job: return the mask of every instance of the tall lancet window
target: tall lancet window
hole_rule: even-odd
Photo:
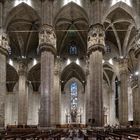
[[[69,54],[72,55],[77,55],[78,53],[77,47],[75,42],[73,41],[72,41],[69,46]]]
[[[70,46],[70,55],[77,55],[77,47],[75,46]]]
[[[76,122],[77,113],[78,101],[78,89],[77,82],[72,82],[70,86],[71,98],[71,120],[72,122]]]

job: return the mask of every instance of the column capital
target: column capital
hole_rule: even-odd
[[[119,59],[119,65],[120,73],[126,73],[128,70],[128,59],[126,58],[122,58],[124,59]]]
[[[18,71],[19,75],[26,75],[27,73],[27,62],[23,60],[22,60],[20,61],[19,62],[19,70]]]
[[[140,56],[140,30],[136,36],[136,43],[135,54],[137,58],[139,54]]]
[[[49,25],[45,24],[40,28],[39,35],[39,41],[38,52],[41,53],[43,51],[49,51],[53,53],[54,54],[56,54],[56,35],[53,27]]]
[[[103,25],[98,23],[99,24],[97,24],[90,26],[88,34],[88,54],[92,53],[92,51],[94,51],[98,50],[104,52],[105,40],[105,31]]]
[[[138,76],[134,76],[136,75],[132,76],[130,80],[131,88],[134,89],[136,87],[138,87]]]
[[[7,56],[9,52],[10,48],[9,46],[7,34],[3,33],[0,33],[0,52],[6,55]]]

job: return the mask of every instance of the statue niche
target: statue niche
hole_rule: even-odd
[[[77,110],[75,109],[71,111],[71,121],[74,123],[76,123],[77,114]]]

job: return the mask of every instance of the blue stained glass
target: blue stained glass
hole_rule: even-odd
[[[71,85],[71,95],[77,95],[77,83],[75,82],[74,81]]]
[[[77,100],[78,102],[77,93],[77,84],[78,83],[75,82],[71,83],[70,89],[71,93],[71,110],[76,110],[77,108]]]
[[[75,46],[70,46],[70,54],[72,55],[76,55],[77,53],[77,47]]]

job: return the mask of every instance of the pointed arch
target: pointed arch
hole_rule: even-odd
[[[56,30],[57,40],[57,50],[59,55],[60,55],[64,52],[66,52],[66,47],[69,43],[69,41],[76,41],[80,49],[85,51],[84,52],[84,53],[86,52],[87,38],[87,34],[89,22],[88,16],[84,9],[75,3],[74,2],[70,2],[70,3],[61,8],[58,12],[54,18],[53,24],[54,24]],[[83,51],[79,51],[81,52]]]
[[[61,83],[62,91],[64,87],[68,80],[71,80],[69,79],[76,77],[74,78],[78,79],[84,86],[85,84],[86,79],[84,70],[78,65],[77,64],[73,62],[74,63],[72,63],[66,67],[64,69],[61,74],[61,81],[62,85]]]
[[[56,14],[54,17],[54,18],[53,22],[54,26],[60,21],[61,16],[65,13],[65,15],[69,14],[70,11],[69,11],[71,7],[74,11],[76,11],[78,12],[74,14],[76,14],[80,13],[79,17],[80,16],[82,15],[83,18],[81,19],[85,19],[83,20],[87,23],[89,23],[89,20],[87,12],[81,7],[75,3],[73,2],[69,2],[68,4],[62,7],[61,8]],[[66,19],[64,18],[66,21],[67,19],[66,17]]]
[[[7,28],[9,25],[11,21],[12,23],[12,21],[18,13],[24,9],[29,15],[30,12],[30,15],[33,15],[29,17],[33,18],[31,17],[35,16],[33,17],[36,18],[36,21],[39,22],[41,21],[41,19],[37,12],[30,6],[27,4],[23,2],[19,4],[11,9],[6,16],[4,23],[6,23],[4,25],[4,29],[8,29]]]
[[[17,72],[15,68],[9,64],[7,63],[6,77],[6,83],[7,91],[9,92],[13,92],[13,90],[15,86],[18,81],[19,77]]]
[[[6,30],[9,37],[11,50],[13,56],[18,57],[16,56],[20,57],[24,56],[25,57],[31,57],[32,54],[36,54],[36,50],[38,43],[38,30],[41,22],[40,18],[35,10],[27,4],[26,3],[22,3],[17,6],[13,8],[12,9],[8,14],[5,21],[5,30]]]
[[[108,10],[104,16],[103,20],[104,24],[106,27],[106,40],[109,40],[116,44],[113,44],[118,47],[119,55],[122,56],[127,57],[128,53],[129,46],[130,46],[136,33],[136,31],[139,25],[139,22],[136,20],[139,18],[135,18],[138,16],[134,10],[129,6],[125,3],[123,2],[119,2],[113,6]],[[114,37],[116,38],[113,38]]]
[[[28,73],[27,79],[31,84],[33,88],[33,91],[38,91],[40,86],[40,71],[41,67],[40,69],[40,63],[38,63],[30,69]]]
[[[117,3],[108,9],[103,16],[102,20],[103,18],[102,23],[104,23],[108,15],[114,11],[118,8],[120,8],[130,15],[135,22],[135,23],[138,29],[140,26],[140,21],[136,12],[135,10],[134,12],[134,9],[126,4],[127,3],[121,2],[119,2]]]

